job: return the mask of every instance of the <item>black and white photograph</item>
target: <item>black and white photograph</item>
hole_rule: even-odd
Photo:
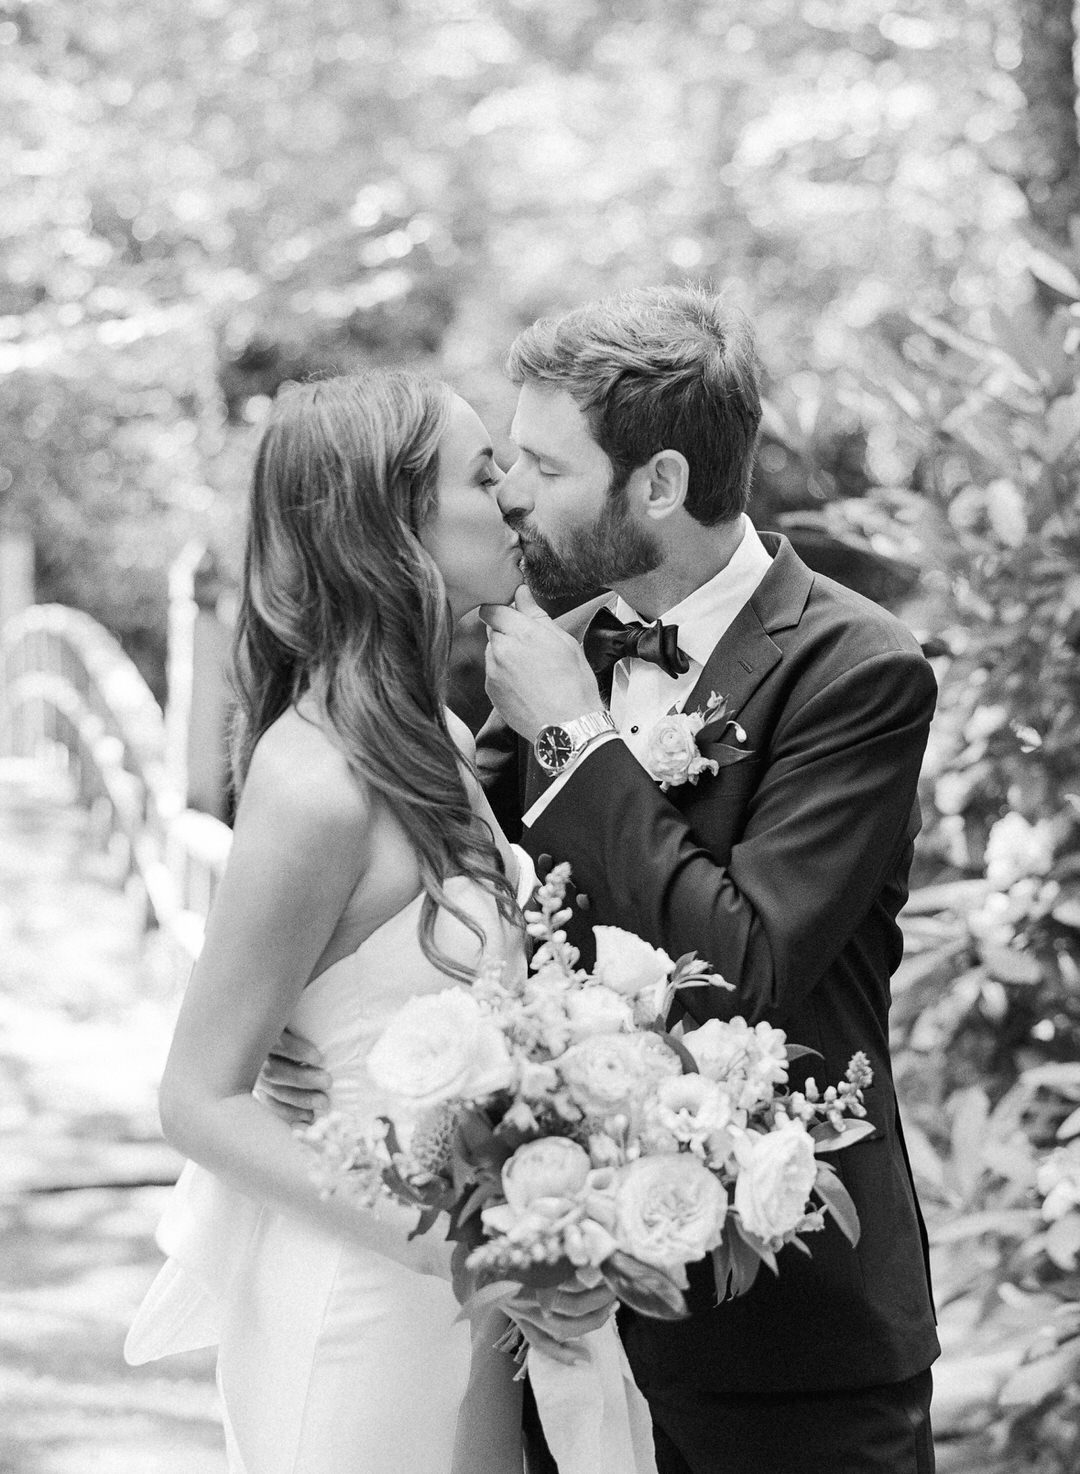
[[[1053,0],[0,0],[0,1474],[1073,1474],[1080,1465],[1080,5]]]

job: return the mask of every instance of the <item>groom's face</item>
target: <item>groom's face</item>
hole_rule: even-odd
[[[637,472],[618,478],[608,457],[593,438],[587,418],[568,392],[550,385],[527,382],[521,388],[510,433],[519,453],[498,490],[498,500],[505,519],[521,539],[525,577],[534,592],[544,597],[587,594],[648,572],[658,566],[662,558],[656,539],[647,526],[637,520],[632,489]]]

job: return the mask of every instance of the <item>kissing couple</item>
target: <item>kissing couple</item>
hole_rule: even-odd
[[[366,1213],[320,1192],[290,1127],[329,1105],[378,1116],[387,1106],[364,1067],[370,1047],[402,1003],[472,979],[483,957],[525,968],[521,907],[553,863],[569,862],[575,907],[565,930],[589,966],[595,925],[621,926],[670,955],[699,954],[735,987],[684,989],[676,1007],[688,1019],[766,1020],[822,1057],[816,1073],[835,1079],[856,1049],[870,1057],[872,1135],[846,1152],[840,1170],[863,1226],[855,1248],[830,1222],[807,1258],[789,1247],[742,1298],[716,1305],[711,1272],[691,1266],[687,1319],[661,1322],[621,1309],[617,1326],[631,1394],[648,1402],[628,1465],[594,1474],[926,1474],[934,1468],[928,1409],[936,1341],[923,1226],[905,1148],[888,1056],[889,980],[901,957],[900,912],[919,823],[916,786],[935,701],[934,676],[910,632],[887,612],[806,567],[783,536],[757,532],[746,514],[762,407],[751,330],[743,316],[702,287],[635,290],[531,325],[511,345],[507,370],[520,391],[511,431],[518,457],[504,474],[478,415],[446,385],[394,370],[294,386],[275,402],[256,457],[235,653],[237,814],[232,848],[176,1030],[160,1094],[164,1134],[189,1160],[160,1232],[168,1257],[127,1338],[129,1360],[215,1344],[231,1474],[544,1474],[561,1466],[491,1317],[459,1320],[448,1245],[406,1236],[416,1216],[387,1205]],[[747,759],[692,784],[656,781],[656,724],[716,694],[746,737]],[[535,1356],[572,1359],[579,1339],[615,1325],[609,1292],[580,1284],[543,1303],[523,1291],[508,1308]],[[488,628],[487,687],[496,711],[476,741],[445,704],[452,623],[479,607]],[[607,590],[553,622],[533,599],[584,595]]]

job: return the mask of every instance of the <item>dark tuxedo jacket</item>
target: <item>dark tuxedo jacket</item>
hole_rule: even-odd
[[[674,957],[694,950],[734,985],[735,992],[699,988],[681,993],[691,1026],[711,1016],[767,1020],[822,1055],[792,1068],[792,1077],[836,1083],[856,1049],[867,1052],[875,1074],[866,1100],[875,1135],[831,1157],[858,1208],[863,1234],[854,1249],[833,1225],[808,1237],[812,1258],[789,1246],[780,1254],[778,1278],[763,1268],[747,1296],[715,1307],[710,1264],[691,1270],[691,1319],[673,1324],[628,1315],[623,1339],[642,1390],[708,1388],[714,1396],[852,1388],[899,1381],[927,1368],[938,1353],[923,1226],[903,1141],[888,1053],[889,982],[903,951],[896,918],[906,898],[913,842],[921,824],[915,790],[937,693],[931,669],[905,626],[874,604],[806,567],[782,536],[762,534],[774,564],[708,659],[685,710],[699,709],[716,690],[745,729],[753,757],[664,794],[620,740],[609,741],[584,758],[533,825],[521,833],[521,816],[545,781],[529,750],[493,716],[478,740],[478,764],[497,816],[541,865],[569,860],[578,903],[567,931],[589,965],[594,923],[630,929]],[[565,616],[563,624],[580,638],[597,602]]]

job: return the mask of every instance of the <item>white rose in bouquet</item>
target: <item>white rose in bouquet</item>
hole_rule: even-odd
[[[655,1033],[595,1035],[572,1046],[556,1063],[572,1101],[586,1116],[602,1118],[621,1112],[629,1112],[648,1088],[662,1078],[681,1074],[682,1066],[677,1056]]]
[[[746,1230],[768,1243],[774,1243],[797,1229],[806,1212],[817,1169],[813,1140],[800,1121],[786,1121],[771,1132],[749,1136],[735,1146],[740,1167],[735,1186],[734,1205]]]
[[[575,1043],[597,1034],[629,1033],[633,1026],[633,1011],[631,1003],[623,996],[605,985],[599,984],[580,988],[566,996],[565,1011],[570,1033],[570,1040]]]
[[[621,1248],[634,1257],[662,1269],[680,1279],[684,1265],[697,1260],[720,1241],[728,1205],[727,1196],[719,1180],[692,1153],[639,1158],[617,1171],[614,1188],[615,1232]]]
[[[455,988],[409,1000],[396,1014],[368,1054],[367,1071],[376,1086],[420,1109],[454,1098],[474,1100],[510,1087],[515,1071],[503,1034],[495,1022],[481,1011],[475,999],[463,989]]]
[[[594,978],[617,992],[632,998],[645,991],[655,989],[657,984],[666,982],[674,966],[672,959],[663,951],[653,947],[634,934],[617,927],[596,925],[593,929],[596,947],[596,960],[593,973]]]

